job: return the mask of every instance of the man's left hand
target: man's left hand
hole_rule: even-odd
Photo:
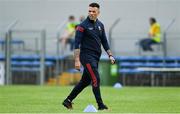
[[[112,56],[109,57],[109,58],[111,62],[111,64],[115,64],[115,58]]]

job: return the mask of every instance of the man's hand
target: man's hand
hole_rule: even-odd
[[[111,62],[111,64],[115,64],[115,60],[113,56],[111,56],[113,55],[109,56],[109,58]]]
[[[109,55],[109,58],[111,62],[111,64],[115,64],[115,60],[113,56],[112,57],[112,53],[111,50],[107,50],[107,54]]]
[[[75,61],[75,69],[80,70],[80,63],[81,65],[79,58],[80,53],[80,49],[75,49],[74,53]]]
[[[80,71],[81,64],[79,60],[75,60],[75,69]]]

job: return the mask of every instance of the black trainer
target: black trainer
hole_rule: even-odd
[[[73,104],[69,99],[65,99],[62,104],[65,106],[63,107],[66,107],[68,109],[73,109],[72,104]]]
[[[102,104],[98,106],[98,110],[107,110],[108,108],[106,105]]]

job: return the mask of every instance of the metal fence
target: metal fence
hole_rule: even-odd
[[[46,56],[52,56],[55,58],[53,74],[55,76],[59,75],[62,72],[69,67],[72,67],[72,57],[70,62],[63,63],[65,62],[58,59],[68,54],[72,55],[74,53],[69,51],[69,49],[65,50],[62,50],[61,45],[59,41],[60,36],[61,36],[60,32],[65,22],[58,26],[58,28],[54,35],[52,37],[47,35],[47,31],[44,29],[17,29],[13,28],[17,22],[17,20],[8,26],[6,31],[0,32],[0,40],[2,41],[0,54],[4,56],[5,60],[4,59],[5,65],[6,84],[11,84],[12,82],[12,61],[13,55],[35,55],[39,56],[40,60],[40,67],[37,69],[40,74],[36,74],[39,76],[37,83],[40,84],[44,84],[46,72],[46,62],[45,60]],[[117,36],[110,34],[110,36],[109,34],[111,47],[113,51],[115,56],[139,56],[139,48],[136,43],[142,38],[144,37],[144,34],[131,34],[123,33],[125,34],[120,34]],[[146,55],[150,56],[152,55],[161,56],[165,56],[163,48],[166,48],[166,56],[180,56],[179,43],[178,43],[180,39],[178,38],[180,37],[179,33],[174,33],[166,32],[165,37],[166,41],[166,45],[160,50],[155,50],[155,52],[150,52]]]

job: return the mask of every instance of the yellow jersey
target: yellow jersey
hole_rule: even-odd
[[[152,24],[154,25],[151,25],[149,32],[149,33],[152,37],[154,41],[159,42],[157,43],[161,42],[161,31],[160,24],[156,23]]]

